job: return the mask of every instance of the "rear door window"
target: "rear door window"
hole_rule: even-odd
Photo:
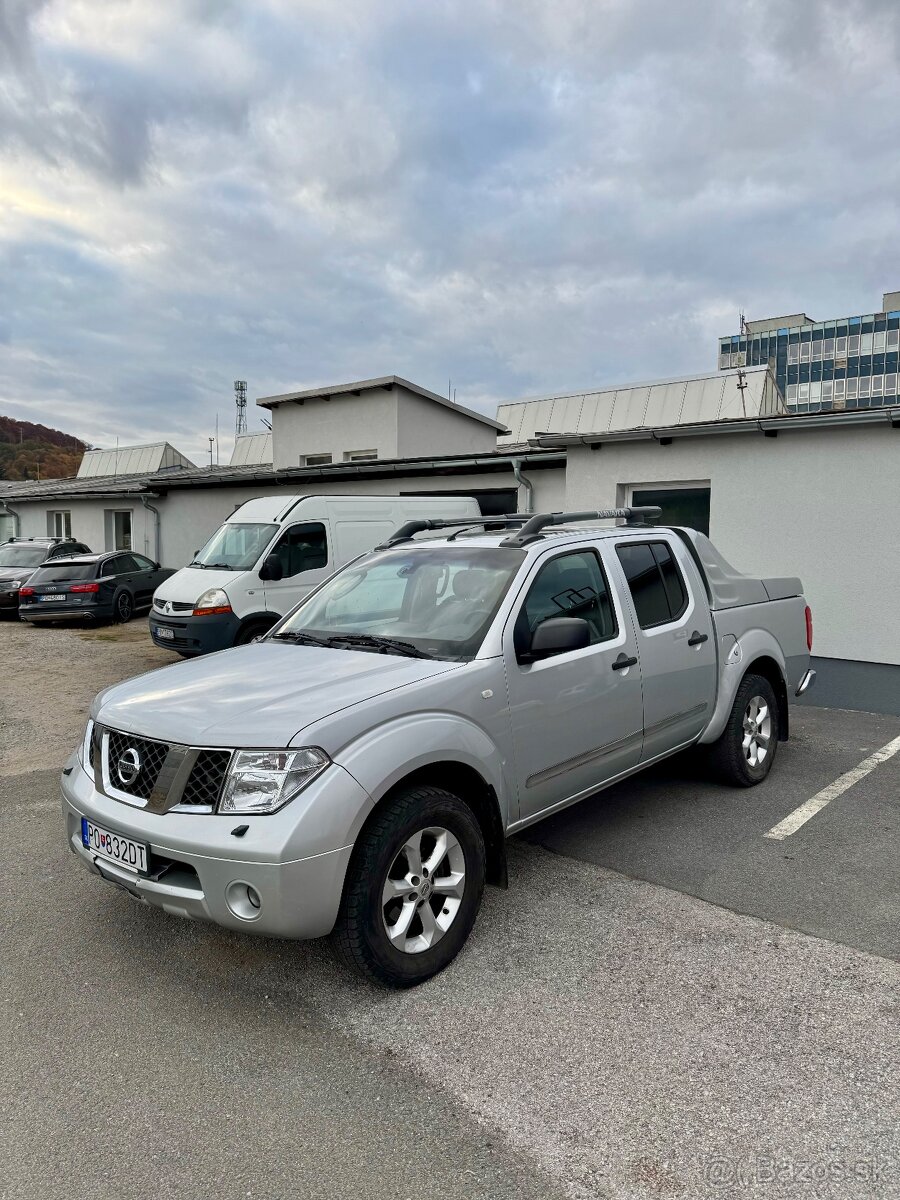
[[[669,547],[663,542],[648,543],[629,543],[617,546],[616,551],[625,574],[634,604],[640,627],[646,629],[675,620],[683,613],[687,605],[687,593],[683,579]]]

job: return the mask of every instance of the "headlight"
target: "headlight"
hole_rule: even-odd
[[[194,616],[233,612],[227,596],[223,590],[214,588],[208,590],[201,595],[195,603],[193,610]]]
[[[0,591],[9,592],[20,590],[21,585],[21,581],[17,580],[11,581],[0,581]]]
[[[92,743],[94,731],[94,721],[89,719],[78,751],[80,762],[86,773],[93,779],[94,777],[94,770],[91,758]]]
[[[232,761],[218,807],[220,813],[272,813],[284,806],[332,763],[326,752],[315,747],[296,750],[267,750],[237,751]]]

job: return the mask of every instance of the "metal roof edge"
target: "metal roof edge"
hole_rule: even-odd
[[[569,433],[537,435],[529,441],[529,445],[545,449],[620,441],[654,440],[741,433],[778,433],[805,429],[830,428],[841,426],[886,423],[900,428],[900,407],[885,408],[810,414],[784,414],[776,416],[745,418],[669,426],[641,427],[625,430],[579,434]]]
[[[392,375],[359,381],[301,390],[293,392],[257,398],[256,404],[270,410],[281,405],[308,399],[325,398],[350,394],[359,394],[364,391],[396,386],[400,386],[415,394],[440,404],[444,407],[488,425],[500,432],[508,432],[506,426],[490,417],[448,399],[402,377]]]

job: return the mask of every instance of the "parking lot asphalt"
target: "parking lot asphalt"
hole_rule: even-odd
[[[797,806],[900,732],[897,720],[809,709],[795,712],[795,740],[780,748],[774,773],[763,787],[738,792],[706,782],[691,763],[675,763],[625,782],[511,841],[509,891],[490,889],[472,939],[452,968],[422,987],[402,994],[375,989],[338,968],[325,943],[291,944],[234,935],[146,908],[81,869],[62,840],[56,770],[32,770],[24,751],[0,783],[0,876],[3,880],[0,1179],[2,1200],[213,1197],[217,1200],[422,1196],[675,1200],[741,1197],[894,1200],[900,1193],[900,1052],[900,975],[891,934],[900,924],[896,851],[899,755],[879,765],[783,842],[762,836]],[[72,715],[93,691],[87,665],[98,648],[79,639],[67,665]],[[134,668],[130,636],[103,649],[103,678]],[[46,653],[20,684],[32,694],[61,667]],[[69,750],[57,740],[37,747],[45,761]],[[18,694],[6,687],[7,711],[14,721]]]
[[[775,923],[900,959],[900,754],[883,763],[782,842],[762,836],[805,801],[900,734],[900,719],[858,712],[801,707],[793,709],[791,740],[779,746],[773,771],[763,785],[746,791],[727,789],[710,782],[693,756],[667,762],[533,827],[521,836],[546,849],[667,886],[725,907],[764,918]]]

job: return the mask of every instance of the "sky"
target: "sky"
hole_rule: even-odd
[[[900,289],[900,4],[895,0],[197,0],[0,0],[0,412],[60,427],[98,446],[168,439],[199,462],[219,419],[224,462],[234,424],[232,380],[248,380],[250,430],[262,427],[256,396],[395,373],[444,394],[451,378],[458,402],[493,416],[498,401],[716,369],[716,337],[738,331],[738,319],[805,311],[815,319],[876,311],[883,291]]]

